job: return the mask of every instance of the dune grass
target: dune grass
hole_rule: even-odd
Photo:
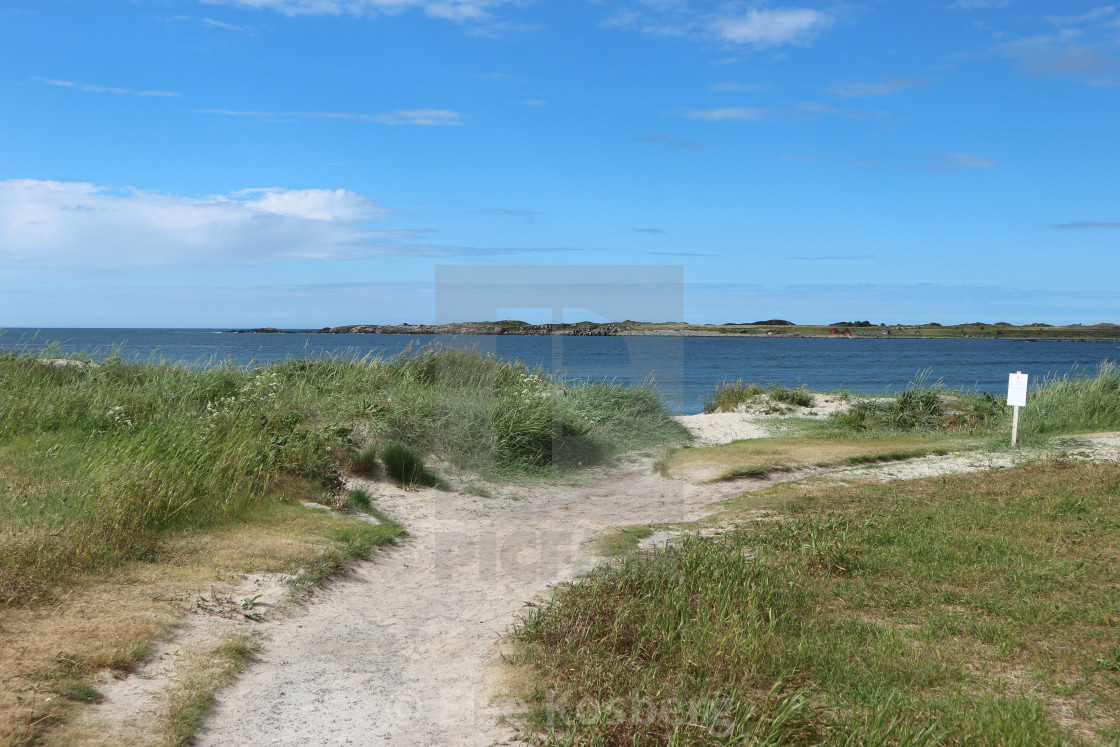
[[[738,380],[733,382],[721,382],[715,389],[712,396],[703,403],[703,413],[733,412],[743,405],[753,405],[765,402],[786,404],[801,407],[811,407],[814,401],[813,394],[804,387],[794,389],[774,384],[765,385]]]
[[[847,410],[834,414],[827,422],[836,433],[892,433],[912,431],[948,431],[961,433],[990,434],[1009,432],[1012,410],[1006,406],[1005,398],[971,392],[946,390],[937,383],[929,383],[925,374],[920,376],[896,396],[858,399]],[[1120,365],[1106,360],[1091,371],[1074,371],[1066,375],[1035,380],[1028,394],[1027,404],[1020,412],[1020,439],[1025,445],[1037,445],[1056,435],[1120,429]]]
[[[631,390],[607,384],[569,384],[469,351],[423,349],[392,359],[344,356],[290,361],[264,367],[241,367],[210,361],[207,366],[74,358],[59,363],[57,351],[0,353],[0,630],[7,655],[0,657],[0,742],[38,739],[77,703],[95,698],[87,680],[101,665],[126,670],[145,657],[164,628],[152,622],[168,611],[134,595],[137,586],[153,596],[181,586],[199,588],[231,571],[296,572],[304,589],[402,534],[405,529],[377,511],[367,495],[343,492],[346,470],[375,471],[386,444],[397,440],[422,457],[433,456],[486,477],[553,474],[636,448],[684,438],[651,386]],[[36,678],[65,650],[76,665],[54,680]],[[309,501],[376,516],[377,524],[338,512],[310,511],[299,504]],[[36,710],[52,692],[58,712],[40,720]],[[90,625],[88,597],[100,600],[99,624]],[[153,580],[124,588],[115,580],[138,575]],[[198,559],[190,548],[201,544],[209,549]],[[98,652],[107,647],[119,652],[109,659]]]
[[[258,369],[219,365],[199,370],[158,361],[138,366],[115,359],[59,365],[31,355],[0,355],[0,605],[35,603],[49,596],[49,588],[70,574],[152,555],[167,532],[245,520],[267,503],[285,499],[283,481],[297,479],[317,483],[323,503],[335,504],[348,454],[364,455],[358,465],[366,471],[376,466],[376,447],[394,440],[419,453],[437,454],[456,465],[485,474],[540,474],[604,460],[613,454],[683,436],[651,386],[628,389],[607,384],[565,384],[519,366],[467,351],[424,349],[388,361],[373,357],[294,360]]]
[[[793,499],[797,484],[774,492],[786,520],[748,524],[717,537],[688,536],[680,546],[632,556],[557,589],[551,603],[528,610],[517,632],[523,666],[534,672],[524,724],[545,744],[621,744],[918,745],[1112,743],[1120,737],[1120,652],[1115,628],[1120,617],[1120,565],[1120,466],[1051,463],[1020,470],[878,485],[837,486]],[[767,492],[753,494],[753,506],[765,505]]]

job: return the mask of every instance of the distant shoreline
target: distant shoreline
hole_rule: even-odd
[[[1053,340],[1120,339],[1120,325],[1112,324],[1054,326],[1041,324],[1021,325],[976,323],[959,325],[871,325],[865,322],[842,325],[797,325],[786,322],[741,324],[699,325],[684,323],[657,323],[628,321],[615,323],[582,322],[567,324],[531,324],[511,319],[498,322],[467,322],[443,324],[351,325],[313,329],[280,329],[272,327],[225,330],[225,334],[344,334],[456,336],[463,335],[494,336],[576,336],[601,337],[646,336],[681,337],[855,338],[866,339],[1005,339],[1034,341]]]

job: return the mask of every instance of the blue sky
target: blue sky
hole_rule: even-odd
[[[667,303],[666,315],[713,323],[782,317],[801,323],[862,319],[889,322],[1120,322],[1120,8],[1098,2],[1009,0],[867,0],[856,2],[626,0],[6,0],[0,9],[0,326],[299,326],[434,320],[437,265],[577,266],[593,284],[598,266],[671,265],[684,274],[683,303]]]

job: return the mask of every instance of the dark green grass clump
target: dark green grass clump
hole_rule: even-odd
[[[421,456],[409,446],[400,442],[393,441],[386,444],[382,451],[382,457],[387,473],[403,487],[421,486],[446,488],[445,483],[427,468]]]
[[[1120,548],[1120,467],[1057,463],[1015,472],[829,490],[827,497],[794,497],[796,486],[785,487],[784,521],[758,522],[716,538],[687,537],[679,546],[631,557],[556,590],[551,602],[526,613],[516,634],[524,661],[536,671],[525,725],[546,744],[707,745],[857,745],[1079,744],[1068,730],[1077,728],[1106,744],[1120,737],[1120,683],[1115,625],[1120,616],[1116,561]],[[1061,715],[1050,705],[1062,701]]]

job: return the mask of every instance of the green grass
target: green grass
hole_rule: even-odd
[[[733,412],[742,405],[760,404],[764,402],[785,404],[800,407],[809,407],[813,405],[813,394],[804,387],[793,389],[774,384],[764,386],[757,383],[746,383],[739,381],[722,383],[717,386],[711,398],[702,403],[704,413]]]
[[[596,541],[596,554],[603,556],[621,556],[632,552],[638,548],[641,541],[653,534],[653,527],[636,525],[622,528],[604,535]]]
[[[790,484],[772,492],[786,519],[748,524],[714,538],[686,537],[680,546],[634,555],[556,590],[550,604],[530,609],[519,626],[520,663],[535,673],[527,692],[526,726],[544,744],[711,745],[718,744],[937,745],[1114,743],[1120,735],[1120,648],[1115,630],[1120,618],[1120,466],[1052,463],[1020,470],[897,483],[815,488]],[[753,506],[766,505],[767,492],[752,494]]]
[[[349,468],[355,474],[364,477],[374,478],[379,474],[380,468],[380,463],[378,459],[378,450],[375,445],[371,445],[359,450],[355,450],[350,456],[349,461]]]
[[[163,538],[181,529],[214,527],[245,520],[276,501],[315,499],[338,506],[342,472],[360,442],[370,454],[393,439],[486,476],[543,475],[606,459],[618,453],[683,437],[683,430],[667,415],[652,385],[632,389],[606,384],[566,384],[516,365],[466,351],[423,349],[389,360],[366,356],[294,360],[259,368],[218,365],[202,368],[159,361],[136,365],[114,358],[91,365],[54,366],[31,354],[0,354],[0,606],[46,602],[56,586],[78,573],[157,555]]]
[[[850,409],[834,414],[817,428],[818,432],[840,436],[855,433],[882,434],[919,431],[964,433],[1003,436],[1010,433],[1012,409],[1006,406],[1005,399],[985,394],[946,390],[938,384],[931,385],[921,375],[904,390],[891,397],[856,399]],[[1090,373],[1076,371],[1068,375],[1034,381],[1020,415],[1020,443],[1027,445],[1042,445],[1055,435],[1116,430],[1120,429],[1120,366],[1106,360]]]

